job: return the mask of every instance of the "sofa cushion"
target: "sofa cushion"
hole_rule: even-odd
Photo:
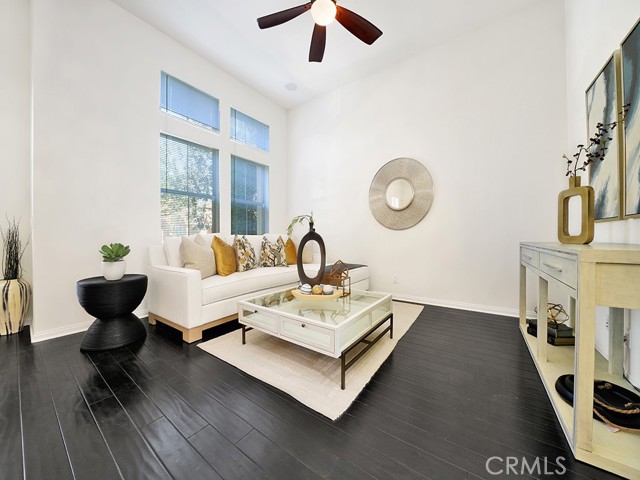
[[[236,258],[236,254],[233,247],[217,236],[214,236],[212,246],[214,252],[217,271],[218,275],[225,276],[232,274],[237,271]]]
[[[226,276],[216,275],[202,280],[202,291],[203,305],[207,305],[215,302],[272,288],[283,287],[299,283],[297,269],[294,265],[286,267],[256,268],[245,272],[236,272]],[[352,285],[369,277],[369,268],[365,266],[349,271]],[[308,276],[316,276],[319,269],[319,264],[304,264],[304,270]]]
[[[299,280],[296,267],[273,267],[271,268],[258,268],[242,272],[236,272],[224,277],[219,275],[210,277],[202,281],[202,287],[203,305],[207,305],[219,301],[254,292],[258,292],[265,289],[293,284]]]
[[[237,272],[244,272],[256,268],[258,265],[258,259],[256,255],[256,251],[251,244],[245,235],[241,236],[236,236],[234,244],[235,248],[237,265]]]
[[[201,244],[204,239],[199,240],[197,236],[195,242],[184,235],[181,241],[180,249],[179,250],[184,262],[184,268],[187,268],[199,270],[203,279],[210,277],[216,273],[214,254],[210,246]]]

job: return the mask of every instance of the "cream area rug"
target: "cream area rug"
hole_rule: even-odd
[[[333,358],[285,341],[255,329],[246,333],[247,343],[242,346],[240,329],[197,345],[202,349],[253,376],[287,393],[302,403],[332,420],[342,415],[393,350],[396,344],[408,330],[423,309],[420,305],[397,302],[393,302],[394,326],[394,338],[390,339],[388,333],[381,339],[346,372],[346,388],[342,391],[340,383],[340,359]],[[357,347],[347,356],[347,361],[357,353]],[[385,322],[379,329],[385,328],[389,323]]]

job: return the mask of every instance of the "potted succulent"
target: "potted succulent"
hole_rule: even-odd
[[[126,270],[126,262],[123,258],[130,253],[130,248],[120,243],[112,243],[108,245],[103,245],[99,251],[103,258],[101,265],[103,275],[107,281],[120,280],[124,275]]]
[[[29,309],[31,296],[31,285],[22,278],[22,268],[21,261],[29,240],[23,247],[20,238],[19,223],[15,219],[7,222],[9,227],[5,230],[0,227],[0,233],[3,245],[2,260],[2,280],[0,280],[0,290],[4,299],[0,303],[0,335],[6,335],[21,332]]]

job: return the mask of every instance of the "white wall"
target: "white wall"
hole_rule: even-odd
[[[36,340],[83,330],[92,319],[78,305],[75,290],[77,279],[100,275],[99,245],[116,241],[131,245],[132,252],[127,258],[127,272],[142,272],[146,246],[161,243],[159,180],[159,134],[161,130],[183,131],[187,139],[196,140],[189,131],[159,113],[160,71],[165,71],[221,99],[222,130],[219,136],[208,136],[209,145],[220,149],[221,229],[227,233],[230,225],[229,210],[230,153],[250,154],[228,140],[228,106],[232,105],[271,126],[271,153],[253,158],[270,165],[270,225],[273,230],[282,231],[286,225],[287,143],[287,118],[284,110],[108,0],[33,0],[34,162],[33,166],[34,328]]]
[[[636,0],[565,0],[566,20],[568,142],[565,148],[569,152],[574,152],[576,144],[584,143],[586,139],[586,124],[585,90],[620,43],[640,16],[640,3]],[[621,221],[597,223],[594,242],[640,243],[640,219],[630,219]],[[632,340],[631,365],[640,365],[640,312],[632,312]],[[606,357],[608,350],[606,325],[607,309],[599,309],[597,321],[597,347]],[[635,368],[632,381],[636,385],[640,385],[640,368]]]
[[[0,78],[0,96],[3,100],[0,109],[0,143],[2,150],[0,157],[0,224],[6,229],[6,218],[20,220],[22,241],[24,246],[31,232],[30,145],[30,2],[26,0],[3,0],[0,4],[0,63],[2,67]],[[24,277],[30,282],[32,281],[32,265],[31,244],[29,244],[23,258]]]
[[[552,241],[556,239],[557,193],[566,187],[561,156],[566,144],[564,30],[563,3],[550,0],[403,62],[290,111],[290,175],[289,216],[314,211],[317,231],[324,237],[330,257],[370,265],[372,289],[394,292],[398,297],[439,304],[515,315],[518,301],[518,243],[523,240]],[[415,227],[402,231],[388,230],[376,222],[368,207],[368,189],[377,169],[395,157],[412,157],[426,165],[435,183],[435,200],[427,217]],[[392,274],[398,274],[398,284],[392,283]]]

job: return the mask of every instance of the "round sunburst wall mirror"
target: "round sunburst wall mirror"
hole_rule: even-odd
[[[411,228],[420,222],[426,215],[432,206],[434,195],[434,189],[432,177],[426,168],[419,161],[409,158],[397,158],[385,164],[376,174],[371,184],[369,195],[369,203],[372,214],[380,224],[390,229],[399,230]]]

